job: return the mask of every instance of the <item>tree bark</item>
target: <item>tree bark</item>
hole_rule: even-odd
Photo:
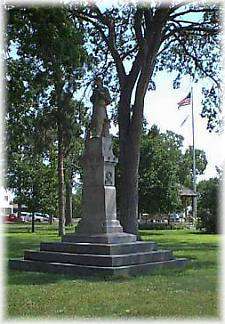
[[[140,132],[137,128],[134,132],[130,126],[127,134],[120,137],[120,155],[121,177],[121,184],[120,207],[120,221],[123,228],[125,232],[131,233],[137,235],[138,225],[137,221],[138,213],[138,176],[140,144]]]
[[[154,67],[155,51],[152,51],[145,65],[146,69],[142,68],[139,76],[135,93],[135,99],[133,107],[131,107],[131,96],[133,88],[129,83],[124,86],[124,91],[121,91],[119,110],[119,120],[120,142],[120,154],[121,176],[121,186],[120,209],[120,222],[124,229],[124,231],[133,234],[138,235],[138,174],[140,155],[140,144],[143,121],[144,98],[146,93],[148,84],[153,72]]]
[[[122,158],[120,159],[121,167],[121,186],[120,209],[120,221],[124,231],[128,233],[137,234],[137,226],[138,204],[138,171],[139,159],[138,148],[133,146],[127,138],[127,141],[121,145],[121,153]]]
[[[137,235],[138,223],[137,224],[138,210],[138,173],[139,161],[141,120],[138,125],[138,129],[132,122],[131,109],[131,96],[132,90],[128,91],[129,86],[125,88],[127,89],[121,92],[119,111],[119,130],[120,134],[119,138],[120,148],[120,157],[119,155],[121,170],[121,187],[119,204],[120,210],[120,216],[119,216],[121,224],[125,232],[130,233]]]
[[[65,225],[67,226],[72,224],[72,192],[71,177],[71,173],[69,169],[68,174],[66,181],[66,197],[65,220]]]
[[[17,202],[18,206],[17,215],[20,219],[21,218],[22,206],[21,200],[20,202],[22,192],[21,191],[21,187],[19,184],[18,193],[19,201]]]
[[[34,233],[35,231],[35,219],[34,210],[32,210],[32,225],[31,232]]]
[[[157,52],[160,46],[161,36],[160,38],[161,30],[160,27],[157,31],[157,35],[150,36],[148,45],[145,48],[145,53],[139,74],[136,74],[137,79],[137,83],[135,91],[135,98],[133,107],[131,107],[131,97],[134,87],[134,83],[132,80],[132,75],[128,76],[122,85],[119,107],[119,126],[120,148],[121,183],[120,212],[120,221],[124,231],[133,234],[138,235],[138,174],[140,155],[140,143],[143,119],[144,100],[148,85],[154,69]]]
[[[59,219],[59,223],[58,232],[59,236],[61,236],[65,235],[65,208],[64,189],[64,157],[63,146],[62,131],[62,127],[59,121],[58,126],[58,183],[59,181],[58,188],[58,201]]]
[[[18,201],[18,206],[17,215],[20,219],[21,218],[22,204],[19,202]]]

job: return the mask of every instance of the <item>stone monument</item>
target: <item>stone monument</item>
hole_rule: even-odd
[[[120,243],[131,242],[136,241],[136,236],[130,234],[124,233],[122,227],[117,219],[116,210],[115,166],[117,163],[117,158],[114,156],[112,148],[112,137],[109,132],[110,125],[106,108],[111,101],[108,89],[104,87],[100,78],[95,78],[93,93],[90,100],[93,104],[93,112],[90,125],[89,136],[86,141],[85,150],[84,154],[81,160],[84,172],[83,184],[82,207],[82,218],[77,227],[75,234],[63,236],[63,242]]]
[[[84,171],[82,201],[82,217],[74,233],[66,235],[62,237],[62,242],[41,243],[40,247],[40,251],[25,251],[24,256],[24,260],[9,260],[10,268],[22,270],[64,273],[84,275],[101,274],[107,275],[120,274],[134,274],[141,272],[150,271],[159,267],[178,266],[182,266],[186,264],[187,260],[173,258],[171,250],[158,250],[157,245],[153,242],[147,242],[137,241],[137,237],[131,234],[125,233],[117,217],[115,178],[115,167],[118,159],[114,156],[112,148],[112,137],[109,131],[109,121],[107,115],[106,108],[110,101],[109,91],[103,87],[101,80],[98,77],[95,81],[93,93],[90,100],[93,104],[93,111],[88,138],[86,140],[85,151],[81,161]]]

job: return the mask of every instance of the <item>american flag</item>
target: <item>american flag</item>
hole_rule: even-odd
[[[191,101],[191,91],[186,97],[179,102],[178,103],[178,110],[181,106],[190,105]]]

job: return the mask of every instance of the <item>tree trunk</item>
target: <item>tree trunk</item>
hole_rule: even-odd
[[[131,107],[131,97],[134,86],[131,82],[125,82],[122,88],[121,92],[119,108],[119,122],[120,144],[120,154],[121,176],[121,186],[120,209],[120,221],[124,231],[133,234],[138,235],[138,174],[140,154],[140,144],[143,121],[144,98],[154,69],[156,48],[160,46],[159,41],[158,43],[150,49],[148,51],[148,59],[146,59],[146,63],[140,73],[135,91],[135,99],[133,107]]]
[[[65,225],[67,226],[72,224],[72,192],[71,177],[71,173],[69,169],[68,175],[66,181],[66,200],[65,217]]]
[[[138,222],[137,224],[138,208],[138,178],[137,174],[138,170],[138,159],[137,154],[133,155],[126,151],[134,148],[130,146],[132,145],[127,144],[127,149],[121,147],[122,150],[125,149],[126,153],[125,151],[123,158],[120,162],[121,162],[121,185],[120,208],[120,221],[124,231],[128,233],[137,234],[137,228]]]
[[[32,210],[32,227],[31,232],[34,233],[35,231],[35,219],[34,210]]]
[[[22,206],[21,200],[20,202],[22,192],[21,191],[21,187],[19,184],[18,193],[19,201],[17,202],[18,206],[17,215],[20,219],[21,218]]]
[[[21,202],[18,202],[18,206],[17,215],[20,219],[21,217],[22,206]]]
[[[130,106],[130,99],[131,95],[124,91],[121,96],[120,101],[119,117],[120,133],[120,155],[121,177],[120,205],[120,221],[123,228],[125,232],[137,235],[138,229],[138,175],[140,144],[140,140],[141,120],[137,128],[132,122],[131,118],[127,113],[131,111]]]
[[[61,236],[65,235],[65,209],[64,190],[64,156],[62,138],[62,129],[60,123],[58,123],[58,200],[59,220],[59,226],[58,230],[59,236]]]

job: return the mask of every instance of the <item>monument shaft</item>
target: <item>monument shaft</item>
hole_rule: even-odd
[[[116,197],[115,178],[115,166],[117,163],[117,159],[114,155],[112,149],[112,140],[111,135],[107,137],[93,137],[88,139],[86,143],[84,155],[81,160],[84,172],[82,200],[82,218],[78,224],[75,234],[71,235],[67,235],[63,237],[63,241],[86,242],[103,242],[107,243],[126,242],[136,241],[136,236],[128,233],[124,233],[122,227],[117,219]]]

